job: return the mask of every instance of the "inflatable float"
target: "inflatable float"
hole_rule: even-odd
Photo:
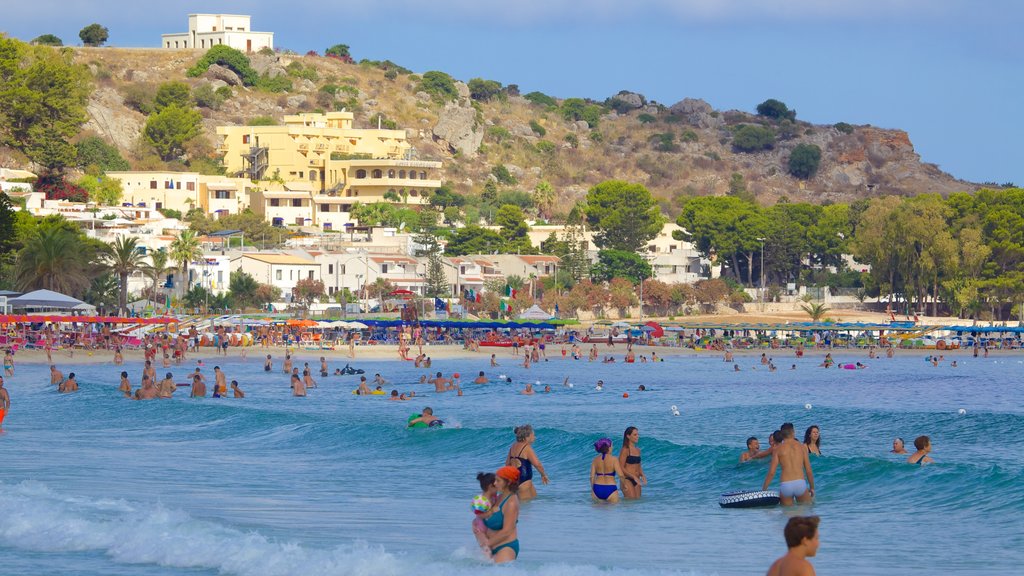
[[[723,508],[747,508],[777,506],[780,502],[778,491],[770,490],[768,491],[739,491],[723,493],[719,499],[719,505]]]
[[[417,424],[413,424],[408,428],[418,428],[439,427],[443,427],[444,423],[442,420],[435,420],[428,424],[421,422],[415,423]],[[407,423],[413,420],[422,416],[422,414],[418,413],[414,413],[407,419]]]
[[[382,390],[372,390],[369,395],[374,395],[381,396],[386,395],[386,392]],[[354,395],[359,395],[358,393],[358,389],[352,391],[353,396]]]

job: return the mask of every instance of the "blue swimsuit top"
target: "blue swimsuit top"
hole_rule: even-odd
[[[519,462],[518,469],[520,473],[519,482],[521,483],[532,480],[533,473],[532,464],[529,459],[522,458],[522,455],[528,445],[524,445],[521,449],[518,456],[516,458]],[[510,457],[511,455],[511,449],[510,451]]]
[[[610,476],[615,477],[617,473],[613,470],[612,472],[604,473],[600,472],[596,472],[595,475],[598,476]],[[606,459],[605,458],[606,454],[602,454],[602,461]]]
[[[503,526],[504,523],[503,506],[511,496],[510,493],[499,505],[498,510],[489,517],[483,520],[484,525],[491,530],[500,530]]]

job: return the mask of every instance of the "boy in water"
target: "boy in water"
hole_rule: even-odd
[[[814,495],[814,478],[807,450],[803,444],[794,439],[794,429],[791,424],[787,423],[781,427],[783,441],[775,446],[772,451],[772,457],[768,473],[763,483],[762,490],[766,490],[774,477],[777,467],[781,465],[780,484],[779,492],[781,505],[792,505],[796,501],[802,503],[810,502]]]
[[[797,516],[789,519],[784,530],[784,534],[788,549],[787,554],[775,561],[768,570],[767,576],[815,576],[815,571],[812,565],[806,559],[815,556],[820,544],[818,530],[820,518],[816,516],[805,517]]]

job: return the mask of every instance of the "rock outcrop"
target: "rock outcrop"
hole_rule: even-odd
[[[88,119],[82,130],[91,131],[106,137],[116,146],[123,150],[129,150],[134,148],[138,142],[145,120],[144,116],[125,107],[123,97],[116,89],[107,87],[99,87],[92,93],[87,104]]]
[[[472,156],[476,154],[483,140],[483,131],[478,129],[476,119],[476,112],[472,107],[468,108],[449,103],[440,113],[438,121],[433,130],[433,140],[449,152],[453,154],[457,151],[467,156]]]
[[[209,80],[218,80],[232,86],[239,86],[243,85],[241,78],[232,70],[224,66],[217,64],[211,64],[208,69],[203,75],[203,77]]]

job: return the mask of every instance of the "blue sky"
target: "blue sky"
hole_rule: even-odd
[[[1005,0],[613,0],[321,0],[179,1],[159,3],[141,0],[0,0],[0,31],[25,40],[50,32],[75,45],[80,28],[95,21],[110,28],[110,45],[158,47],[160,33],[186,31],[188,12],[251,13],[255,30],[275,32],[275,45],[303,52],[340,43],[350,44],[355,58],[390,59],[416,71],[443,70],[463,80],[479,76],[562,97],[580,96],[602,99],[626,88],[668,105],[686,97],[703,98],[716,108],[751,110],[765,98],[778,98],[797,110],[799,118],[816,123],[846,122],[907,130],[921,158],[964,180],[1024,183],[1024,112],[1024,53],[1018,40],[1024,19],[1024,2]]]

